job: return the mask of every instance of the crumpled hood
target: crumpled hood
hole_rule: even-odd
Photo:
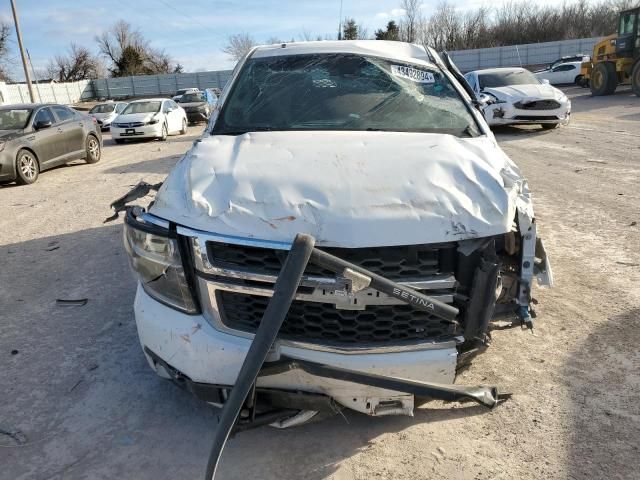
[[[211,136],[203,138],[179,161],[163,184],[150,210],[152,214],[184,226],[220,234],[288,242],[299,232],[313,234],[319,245],[350,247],[385,246],[453,241],[510,232],[517,208],[529,219],[533,218],[528,189],[517,168],[491,138],[460,139],[450,135],[394,132],[307,132],[295,131],[250,133],[238,136]]]
[[[483,92],[491,94],[497,97],[498,99],[510,102],[516,102],[524,99],[527,100],[541,100],[539,99],[548,100],[559,100],[564,95],[561,91],[549,85],[543,84],[530,84],[526,85],[516,85],[491,88],[484,88]]]

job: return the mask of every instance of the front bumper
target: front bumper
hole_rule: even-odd
[[[7,181],[11,181],[16,179],[15,160],[15,154],[11,148],[10,152],[6,150],[0,153],[0,181],[4,182]]]
[[[209,117],[204,111],[186,111],[187,118],[190,123],[194,123],[204,121],[208,121]]]
[[[118,127],[113,124],[112,123],[110,129],[112,138],[116,139],[117,138],[158,138],[162,136],[162,123],[159,122],[155,124],[139,126],[140,127],[122,128]]]
[[[559,123],[565,125],[569,123],[571,110],[570,104],[564,104],[559,108],[551,110],[527,110],[515,108],[514,104],[506,103],[497,103],[486,106],[483,110],[486,122],[490,125],[513,125],[536,124],[555,124]]]
[[[211,390],[205,386],[232,386],[235,382],[252,340],[215,329],[204,315],[187,315],[161,304],[152,298],[139,285],[135,302],[135,314],[139,337],[150,365],[158,374],[166,378],[172,378],[162,363],[166,363],[186,376],[203,391]],[[292,345],[284,341],[277,341],[268,360],[275,361],[282,357],[297,359],[340,368],[431,383],[450,384],[454,381],[457,358],[455,341],[425,343],[397,351],[386,351],[381,347],[378,354],[372,350],[361,353],[355,351],[343,352],[315,350]],[[413,396],[375,387],[313,375],[301,370],[290,370],[286,372],[258,379],[256,388],[315,393],[331,397],[339,404],[370,415],[396,414],[401,413],[411,415],[413,408]],[[153,352],[162,362],[157,361],[148,351]],[[394,409],[388,410],[382,407],[391,404]]]

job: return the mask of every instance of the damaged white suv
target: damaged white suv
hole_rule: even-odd
[[[309,263],[264,367],[280,364],[284,358],[325,368],[279,368],[259,376],[240,419],[253,420],[258,399],[285,418],[269,417],[281,425],[339,405],[372,415],[413,414],[415,388],[388,388],[387,377],[452,390],[457,368],[486,345],[489,323],[498,313],[530,322],[531,283],[551,284],[551,274],[542,243],[538,239],[528,186],[514,163],[503,153],[470,97],[456,68],[431,50],[400,42],[370,41],[326,41],[256,47],[237,66],[206,131],[168,175],[150,208],[128,208],[124,240],[139,281],[134,309],[140,340],[150,365],[162,377],[174,379],[208,402],[223,404],[236,380],[267,306],[284,259],[297,233],[310,234],[321,250],[455,308],[456,321],[447,321],[364,284],[355,289],[353,276],[339,274]],[[334,372],[361,372],[358,378]]]

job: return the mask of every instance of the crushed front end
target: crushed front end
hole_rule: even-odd
[[[488,237],[445,243],[363,248],[322,248],[326,252],[458,309],[458,314],[451,323],[368,286],[353,288],[359,277],[346,277],[309,263],[267,361],[276,363],[288,359],[370,374],[438,384],[453,384],[457,370],[487,346],[489,323],[496,314],[531,325],[530,301],[532,280],[537,273],[539,284],[551,284],[551,274],[544,247],[536,235],[535,222],[515,220],[511,232]],[[211,234],[174,224],[135,207],[126,213],[125,241],[133,267],[140,279],[134,307],[140,340],[151,366],[162,376],[184,385],[205,401],[222,405],[234,383],[271,296],[291,243]],[[314,412],[345,407],[370,415],[413,414],[414,395],[369,384],[328,377],[304,368],[287,368],[258,377],[252,401],[295,412]]]

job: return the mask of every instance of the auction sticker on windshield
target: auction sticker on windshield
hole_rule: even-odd
[[[391,65],[391,73],[396,76],[408,79],[415,82],[422,83],[434,83],[435,79],[433,73],[428,71],[422,70],[407,66]]]

